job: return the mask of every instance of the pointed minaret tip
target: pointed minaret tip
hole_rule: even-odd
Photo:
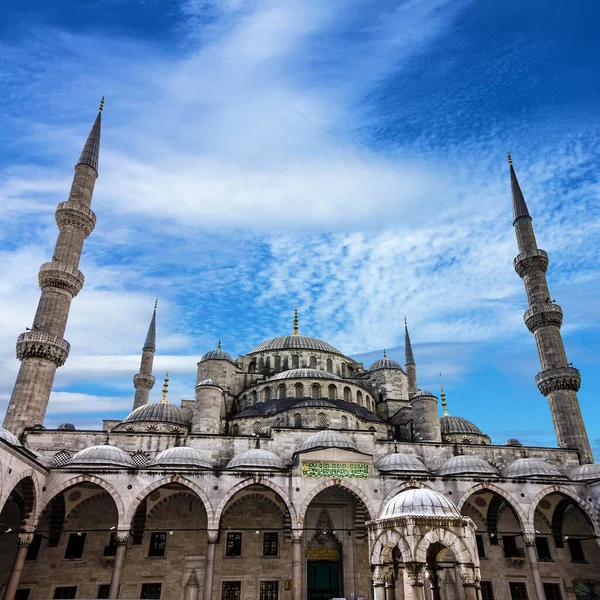
[[[383,351],[383,358],[384,360],[387,359],[387,353],[385,348]]]
[[[511,165],[513,164],[512,161],[511,153],[509,151],[508,154],[508,164]]]
[[[414,365],[415,361],[411,343],[409,334],[408,329],[406,317],[405,318],[405,365]]]
[[[103,97],[102,95],[99,107],[99,112],[102,112],[104,107],[105,99],[104,95]]]
[[[443,385],[440,386],[441,392],[441,403],[443,410],[443,416],[448,416],[447,408],[447,404],[445,391]]]
[[[217,350],[220,351],[221,351],[221,340],[219,339],[218,341]]]
[[[157,304],[157,300],[156,300],[153,313],[144,344],[142,351],[149,351],[154,352],[156,349],[156,318]]]
[[[98,171],[101,128],[101,117],[104,106],[104,97],[102,97],[97,116],[78,161],[77,165],[81,164],[89,166]]]
[[[513,164],[512,158],[510,153],[508,153],[508,161],[510,172],[511,185],[513,209],[513,226],[521,219],[527,219],[531,220],[530,214],[519,184]]]

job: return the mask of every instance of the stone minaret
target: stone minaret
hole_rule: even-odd
[[[72,300],[84,286],[84,276],[78,269],[84,241],[94,228],[96,217],[90,206],[98,171],[101,119],[104,100],[103,98],[97,116],[77,164],[68,200],[59,204],[55,216],[59,232],[51,262],[42,264],[38,276],[41,291],[41,295],[32,328],[21,334],[17,339],[16,354],[21,364],[4,422],[4,427],[17,435],[22,433],[25,428],[43,422],[57,367],[62,366],[68,357],[70,346],[64,338],[64,334]]]
[[[157,302],[156,300],[153,314],[142,351],[142,355],[140,369],[133,379],[134,386],[136,390],[133,407],[134,410],[139,407],[148,403],[149,393],[153,387],[155,382],[155,378],[152,374],[156,340],[156,318]]]
[[[408,330],[406,317],[404,318],[405,328],[405,364],[408,377],[408,385],[409,399],[417,392],[417,387],[416,366]]]
[[[548,256],[546,252],[538,248],[532,224],[532,220],[518,182],[510,154],[508,156],[512,191],[514,226],[518,244],[519,253],[514,262],[514,267],[518,275],[523,279],[530,308],[524,314],[525,324],[534,335],[542,370],[536,377],[537,385],[541,393],[548,398],[559,447],[578,449],[580,456],[580,460],[585,463],[593,462],[592,454],[577,397],[581,379],[579,371],[568,362],[560,332],[563,316],[561,308],[551,300],[545,274],[548,266]]]

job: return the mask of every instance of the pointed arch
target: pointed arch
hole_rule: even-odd
[[[4,482],[2,490],[3,494],[0,498],[0,512],[2,511],[8,499],[20,483],[24,494],[24,507],[23,522],[28,523],[35,517],[37,505],[41,494],[40,485],[36,475],[38,474],[32,468],[18,473]]]
[[[415,548],[414,555],[414,561],[424,563],[427,561],[427,551],[432,544],[438,542],[451,550],[454,554],[457,562],[465,564],[478,564],[477,558],[472,550],[468,548],[465,541],[447,529],[437,527],[430,530],[424,535],[420,539]],[[474,543],[474,534],[471,541]]]
[[[406,539],[396,530],[391,529],[385,531],[378,537],[373,545],[373,549],[371,553],[371,565],[379,565],[392,562],[391,555],[394,547],[398,547],[402,556],[403,562],[412,562],[412,555],[410,547]]]

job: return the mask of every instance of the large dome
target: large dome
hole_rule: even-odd
[[[189,426],[189,420],[183,411],[179,408],[171,404],[164,402],[160,402],[143,405],[133,411],[124,419],[123,423],[142,422],[158,422]]]
[[[226,469],[270,469],[283,470],[287,469],[285,463],[274,453],[264,449],[258,448],[248,450],[236,455],[227,465]]]
[[[300,349],[311,350],[333,353],[341,355],[339,350],[327,343],[315,338],[308,337],[297,335],[291,335],[287,336],[277,337],[262,343],[247,353],[252,354],[268,351]]]
[[[437,475],[442,476],[467,475],[471,475],[494,476],[498,474],[496,469],[482,458],[473,456],[458,455],[451,458],[442,465],[437,472]]]
[[[212,469],[211,463],[203,453],[195,449],[185,446],[177,446],[165,450],[159,453],[151,462],[151,466],[182,467],[203,468]]]
[[[389,501],[384,510],[381,519],[399,517],[447,517],[456,518],[462,516],[454,503],[443,495],[428,488],[412,488],[401,492],[395,496]]]
[[[340,377],[332,373],[318,369],[310,368],[300,368],[296,369],[293,369],[281,372],[269,378],[269,381],[285,379],[300,378],[323,379],[331,379],[340,380]]]
[[[297,452],[302,452],[319,449],[328,448],[337,448],[358,451],[356,444],[346,435],[337,431],[331,430],[324,430],[317,433],[310,435],[301,445]]]
[[[472,434],[483,435],[482,431],[474,424],[466,419],[460,417],[444,415],[440,419],[440,423],[441,433],[452,434]]]
[[[508,465],[504,470],[503,475],[508,478],[547,478],[564,477],[558,469],[544,461],[536,458],[522,458],[516,460]]]
[[[392,453],[380,459],[376,465],[376,467],[379,471],[389,473],[405,473],[430,475],[430,473],[423,463],[419,459],[419,458],[411,454],[399,453]]]
[[[119,448],[107,444],[89,447],[77,452],[65,466],[69,467],[74,465],[87,466],[116,466],[130,468],[137,468],[132,458],[125,452]]]
[[[21,445],[16,436],[9,431],[5,429],[0,427],[0,439],[4,440],[8,443],[15,446],[19,446]]]

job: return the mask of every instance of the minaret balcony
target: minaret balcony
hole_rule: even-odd
[[[536,381],[538,388],[543,395],[547,396],[550,392],[560,390],[567,390],[578,391],[581,383],[581,376],[579,370],[570,366],[548,369],[539,373],[536,377]]]
[[[541,271],[546,272],[548,265],[548,255],[544,250],[536,249],[520,253],[514,260],[513,264],[516,272],[522,278],[527,274],[536,271]]]
[[[94,229],[96,222],[96,215],[89,207],[82,203],[72,200],[65,202],[59,203],[56,210],[55,217],[59,229],[64,226],[72,226],[83,230],[87,238]]]
[[[526,325],[531,333],[534,333],[539,327],[547,325],[553,325],[560,328],[562,324],[563,314],[561,307],[559,305],[551,303],[542,303],[534,306],[526,311],[523,316]]]
[[[66,290],[74,297],[80,292],[84,284],[85,279],[83,273],[73,266],[59,261],[47,262],[41,265],[38,275],[39,284],[42,289],[46,287],[53,287]]]
[[[40,358],[49,360],[53,362],[58,366],[63,366],[70,352],[70,345],[67,341],[60,337],[51,335],[44,332],[32,331],[27,331],[19,335],[17,342],[16,351],[17,357],[20,361],[26,358]]]
[[[149,391],[152,389],[155,383],[155,376],[141,373],[136,373],[133,378],[134,387],[136,390],[141,389]]]

